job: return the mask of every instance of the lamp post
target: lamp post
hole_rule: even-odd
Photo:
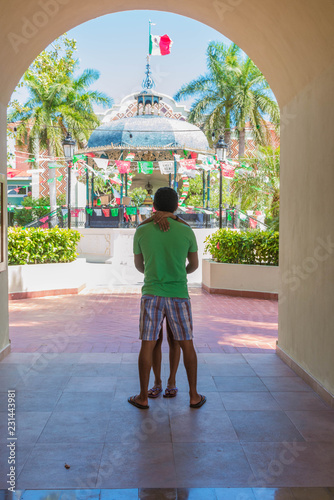
[[[73,159],[76,143],[76,142],[68,131],[67,135],[62,144],[63,144],[64,155],[67,162],[68,171],[67,174],[67,198],[68,220],[68,228],[71,229],[71,168],[71,164]]]
[[[223,136],[219,136],[219,140],[218,141],[214,146],[218,160],[220,164],[220,168],[219,170],[220,174],[219,183],[219,227],[221,230],[222,226],[222,166],[221,162],[225,162],[226,158],[228,145],[224,142]]]

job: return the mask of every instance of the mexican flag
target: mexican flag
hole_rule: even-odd
[[[150,35],[149,46],[149,55],[166,55],[170,54],[170,50],[173,42],[172,41],[169,37],[169,36],[165,34],[165,35],[162,36]]]

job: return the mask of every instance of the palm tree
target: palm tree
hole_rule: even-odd
[[[207,51],[207,61],[208,73],[181,87],[174,97],[178,101],[185,98],[196,96],[197,99],[192,106],[189,115],[189,121],[202,126],[210,142],[212,133],[223,130],[225,142],[230,143],[231,127],[235,126],[239,133],[239,157],[243,157],[245,148],[245,129],[247,121],[253,129],[255,140],[261,144],[266,144],[266,122],[264,118],[267,114],[277,125],[279,121],[279,108],[272,95],[269,85],[260,71],[248,57],[244,58],[240,48],[234,44],[227,46],[222,43],[210,42]]]
[[[195,96],[199,96],[191,108],[188,118],[190,122],[198,125],[202,125],[207,136],[210,142],[212,139],[212,132],[224,130],[224,139],[226,143],[230,143],[231,127],[233,120],[234,92],[236,73],[239,71],[238,66],[238,57],[241,49],[235,44],[227,46],[222,43],[214,42],[210,42],[207,49],[207,61],[208,73],[182,86],[174,97],[176,101]]]
[[[78,61],[71,58],[72,53],[59,58],[58,51],[52,58],[47,51],[43,51],[23,77],[23,83],[28,90],[29,97],[26,103],[21,106],[16,103],[15,108],[9,115],[9,121],[19,122],[17,129],[17,139],[19,144],[28,144],[28,151],[37,157],[39,148],[46,149],[49,157],[64,157],[62,142],[68,131],[73,136],[81,147],[89,137],[92,129],[99,125],[99,121],[93,110],[93,104],[106,106],[111,105],[112,100],[104,94],[100,92],[89,90],[90,85],[99,78],[99,72],[88,68],[77,78],[73,74]],[[53,168],[49,168],[49,176],[50,206],[51,212],[56,211],[56,187],[55,176],[57,171]]]
[[[268,143],[267,138],[269,134],[267,123],[263,117],[269,116],[272,122],[278,125],[279,121],[279,108],[276,102],[272,97],[270,88],[268,83],[261,72],[249,57],[245,58],[247,59],[239,64],[239,69],[236,80],[236,85],[234,89],[234,106],[236,125],[239,135],[239,149],[238,154],[239,158],[243,158],[245,153],[245,143],[246,121],[251,127],[256,143],[264,145]]]

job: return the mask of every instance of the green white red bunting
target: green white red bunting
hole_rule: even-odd
[[[121,174],[130,173],[131,163],[130,161],[126,161],[116,160],[115,163],[117,167],[119,173]]]
[[[122,185],[122,181],[117,177],[114,177],[109,179],[110,183],[115,184],[120,186]]]
[[[134,160],[135,156],[135,153],[128,153],[125,159],[125,161],[130,161],[130,162]]]
[[[109,162],[109,160],[108,159],[100,158],[94,158],[94,162],[96,163],[97,167],[105,171],[107,169]]]
[[[203,170],[207,171],[211,170],[216,166],[217,162],[214,156],[201,154],[198,154],[197,160],[202,162],[201,168],[202,166]]]
[[[189,169],[195,169],[196,167],[196,159],[181,159],[183,160],[179,160],[179,165],[184,168]]]
[[[183,184],[182,185],[182,191],[181,195],[179,199],[179,205],[182,205],[184,202],[188,194],[189,190],[189,179],[187,175],[183,174],[182,177]]]
[[[153,172],[153,162],[149,161],[139,161],[138,164],[138,173],[152,174]]]
[[[150,35],[149,46],[149,55],[160,55],[158,56],[166,55],[170,54],[171,47],[173,43],[172,41],[166,33],[165,35],[161,36],[154,35]]]
[[[235,172],[235,167],[232,166],[227,164],[227,163],[222,162],[220,163],[222,170],[222,175],[227,178],[234,178]]]
[[[49,163],[48,164],[48,168],[63,168],[64,166],[64,165],[52,162],[51,162]]]
[[[174,161],[160,161],[158,162],[161,174],[165,174],[174,173]]]

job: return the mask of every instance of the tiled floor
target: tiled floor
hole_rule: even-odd
[[[138,336],[138,323],[140,300],[140,287],[115,287],[115,289],[87,291],[76,296],[48,297],[15,301],[10,301],[10,337],[12,341],[12,352],[134,352],[138,352],[140,347]],[[198,353],[238,353],[274,352],[277,336],[277,301],[260,300],[209,294],[200,288],[191,287],[190,292],[194,322],[194,341]],[[275,376],[275,372],[269,370],[268,376]],[[164,350],[168,349],[165,343]]]
[[[163,489],[151,488],[141,488],[139,489],[103,489],[83,490],[79,489],[75,490],[25,490],[14,493],[12,498],[16,500],[123,500],[276,500],[331,500],[334,496],[334,492],[333,488],[224,488],[167,488]]]
[[[137,353],[23,353],[13,352],[0,363],[0,441],[1,445],[0,470],[7,471],[7,389],[16,389],[17,451],[17,486],[19,490],[68,488],[73,489],[132,489],[128,497],[111,492],[107,498],[178,498],[223,499],[292,498],[309,499],[332,498],[333,490],[319,489],[316,497],[305,496],[293,488],[334,488],[334,412],[274,354],[235,354],[199,353],[199,391],[206,394],[208,401],[200,410],[189,409],[185,368],[180,365],[177,382],[180,391],[176,398],[151,400],[149,411],[140,411],[127,403],[127,396],[138,392]],[[137,488],[170,488],[170,496],[146,496]],[[165,383],[168,369],[167,354],[164,354],[163,374]],[[0,487],[6,489],[6,474],[1,474]],[[177,497],[175,488],[184,488]],[[22,498],[30,498],[28,491]]]
[[[127,396],[138,393],[137,352],[140,346],[138,339],[139,288],[88,291],[78,296],[55,297],[10,302],[10,335],[13,352],[0,363],[0,488],[6,488],[8,466],[7,389],[16,389],[16,491],[12,500],[86,500],[149,499],[252,500],[271,499],[320,500],[334,498],[334,412],[290,369],[274,353],[277,330],[277,302],[209,295],[198,288],[191,288],[198,366],[199,391],[207,396],[207,403],[199,410],[189,409],[187,378],[181,362],[177,380],[179,392],[176,398],[150,400],[149,411],[140,411],[127,403]],[[163,379],[165,384],[168,373],[167,342],[163,346]]]

